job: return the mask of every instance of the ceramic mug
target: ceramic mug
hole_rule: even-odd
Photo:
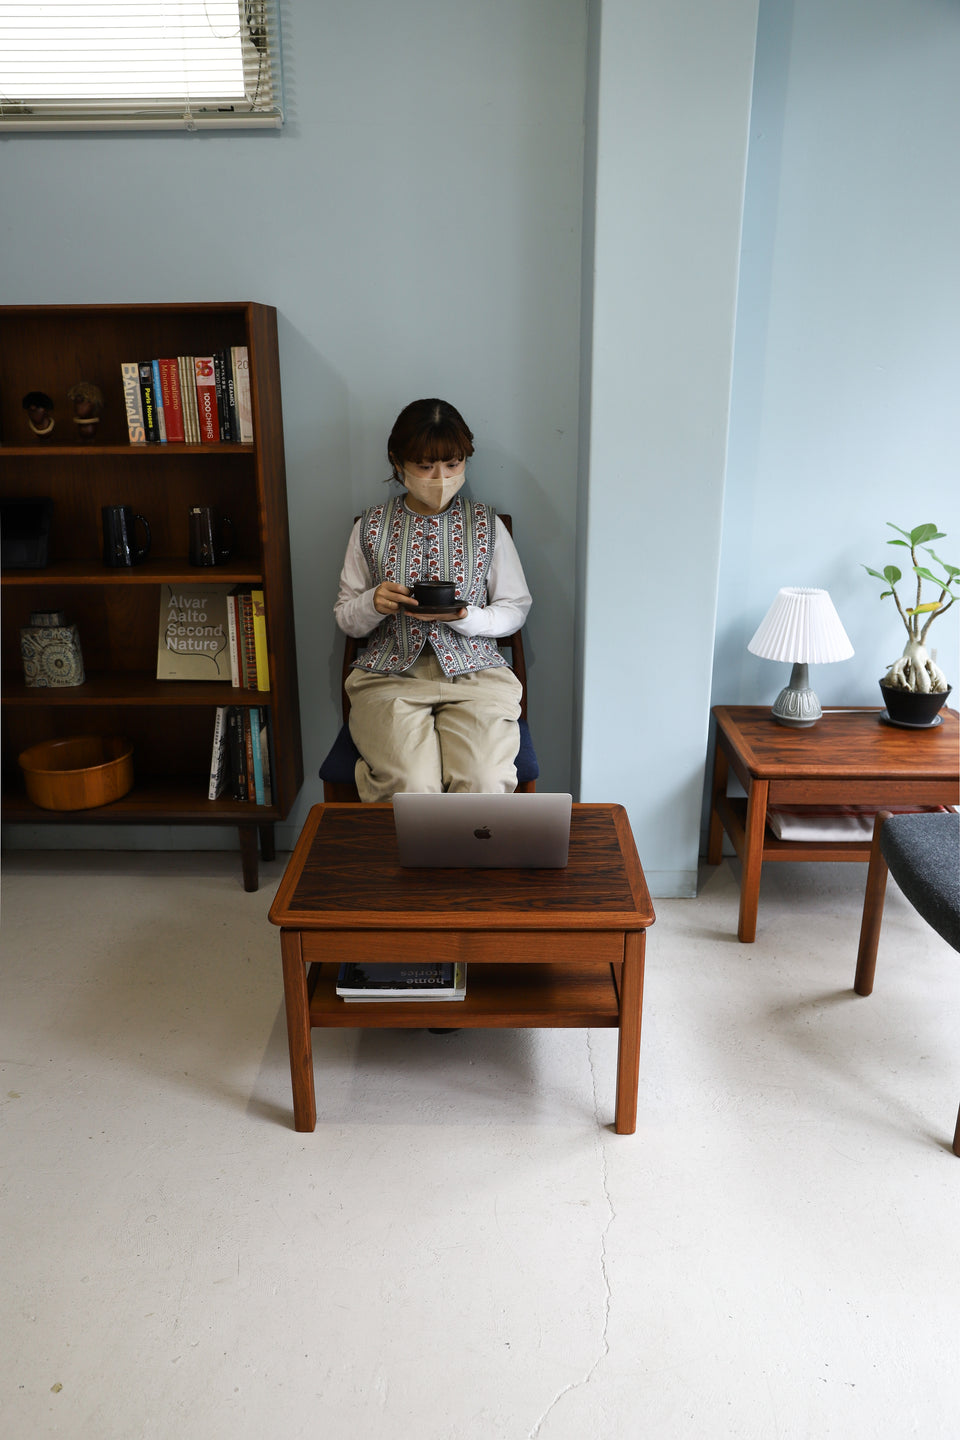
[[[219,519],[213,506],[192,506],[188,512],[189,524],[189,562],[195,566],[214,566],[225,562],[233,555],[234,541],[234,528],[232,520],[227,515]],[[223,531],[225,526],[229,528],[230,544],[224,543]]]
[[[149,553],[151,542],[151,532],[149,523],[143,515],[136,512],[129,505],[101,506],[103,537],[103,561],[106,566],[114,568],[128,567],[141,563]],[[146,541],[142,546],[137,544],[136,535],[137,522],[141,523]]]
[[[433,580],[415,582],[412,587],[413,597],[420,607],[427,609],[444,609],[455,605],[455,582]]]

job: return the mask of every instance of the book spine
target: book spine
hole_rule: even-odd
[[[186,443],[199,444],[199,427],[196,394],[196,386],[195,363],[193,357],[183,356],[177,358],[180,377],[181,393],[184,415],[184,426]]]
[[[256,663],[257,688],[262,691],[269,691],[270,687],[266,624],[265,617],[265,597],[262,589],[254,588],[251,593],[252,621],[253,625]]]
[[[219,443],[220,438],[213,356],[195,358],[195,366],[200,443]]]
[[[252,803],[256,801],[255,781],[253,767],[253,755],[251,721],[251,713],[249,707],[245,707],[243,711],[243,740],[245,755],[247,794],[246,799]]]
[[[139,362],[138,368],[141,398],[146,439],[148,443],[159,443],[159,431],[157,421],[152,362]]]
[[[243,688],[254,690],[259,688],[258,683],[255,642],[253,630],[252,599],[250,589],[244,589],[238,595],[239,632],[241,664],[241,682]]]
[[[241,688],[237,610],[237,596],[234,591],[227,595],[227,612],[231,681],[233,688]]]
[[[246,771],[246,759],[243,735],[243,712],[240,707],[232,706],[229,709],[229,724],[228,729],[229,741],[231,793],[234,800],[243,801],[247,799]]]
[[[273,787],[272,776],[273,772],[272,755],[272,737],[269,707],[261,707],[259,714],[259,732],[261,748],[261,759],[265,799],[264,803],[268,805],[273,804]]]
[[[167,443],[166,419],[163,401],[159,359],[155,359],[151,362],[153,377],[153,384],[158,432],[161,443]]]
[[[235,346],[231,353],[234,373],[239,437],[240,443],[253,443],[252,399],[250,383],[248,350],[246,346]]]
[[[230,437],[231,442],[238,443],[240,439],[239,419],[237,408],[235,374],[233,368],[231,350],[223,352],[224,381]]]
[[[167,440],[172,443],[182,443],[185,439],[184,423],[178,363],[175,359],[163,359],[159,360],[161,397],[166,428]]]
[[[213,355],[214,375],[217,403],[218,433],[221,442],[229,442],[230,438],[227,399],[225,382],[223,352],[217,350]]]
[[[208,800],[216,800],[224,788],[225,778],[226,730],[227,706],[218,706],[216,710],[208,790]]]
[[[133,444],[141,444],[146,442],[139,378],[139,362],[121,362],[121,371],[129,441]]]
[[[266,804],[260,733],[260,713],[258,707],[253,707],[248,711],[249,723],[252,773],[254,780],[254,795],[255,803],[262,806]]]

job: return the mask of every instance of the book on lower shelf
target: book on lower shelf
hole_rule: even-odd
[[[160,680],[230,681],[231,676],[227,614],[227,598],[231,587],[224,585],[187,586],[164,583],[161,588],[156,678]]]
[[[217,708],[210,764],[208,798],[212,800],[222,796],[236,801],[251,802],[261,806],[270,806],[273,802],[273,762],[270,712],[268,707],[223,706]]]
[[[767,826],[776,838],[784,841],[837,842],[867,841],[872,838],[876,813],[880,806],[855,804],[830,806],[798,804],[794,806],[769,806],[767,812]],[[912,813],[943,810],[942,806],[891,806],[881,807],[895,813]]]
[[[335,993],[347,1002],[392,1001],[456,1001],[465,999],[466,962],[383,963],[346,962],[339,967]]]

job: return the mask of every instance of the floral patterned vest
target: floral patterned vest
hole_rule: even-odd
[[[376,586],[386,580],[410,586],[419,579],[453,579],[457,596],[466,605],[485,606],[487,598],[487,577],[495,545],[495,512],[487,505],[475,503],[458,494],[446,511],[436,515],[420,515],[408,509],[400,496],[363,511],[360,534],[362,546]],[[446,675],[452,677],[507,664],[493,639],[459,635],[443,622],[419,622],[414,611],[385,617],[354,662],[354,668],[381,673],[402,673],[411,665],[428,642]]]

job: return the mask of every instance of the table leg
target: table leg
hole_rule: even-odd
[[[719,865],[722,859],[723,827],[717,808],[718,797],[726,794],[728,775],[728,757],[722,746],[718,735],[716,741],[711,796],[711,809],[708,840],[707,861],[709,865]]]
[[[872,992],[874,984],[879,938],[883,914],[888,868],[880,847],[880,838],[882,825],[890,812],[880,812],[876,817],[866,882],[854,986],[855,993],[868,997]]]
[[[283,929],[281,933],[281,946],[284,994],[292,1086],[295,1130],[305,1132],[313,1132],[316,1122],[316,1107],[310,1019],[306,969],[302,954],[301,935],[300,931]]]
[[[738,938],[741,942],[750,943],[755,941],[758,909],[769,781],[753,779],[749,787],[742,867]]]
[[[632,1134],[636,1131],[645,947],[645,930],[626,932],[621,974],[619,1004],[620,1014],[616,1096],[615,1129],[618,1134]]]

